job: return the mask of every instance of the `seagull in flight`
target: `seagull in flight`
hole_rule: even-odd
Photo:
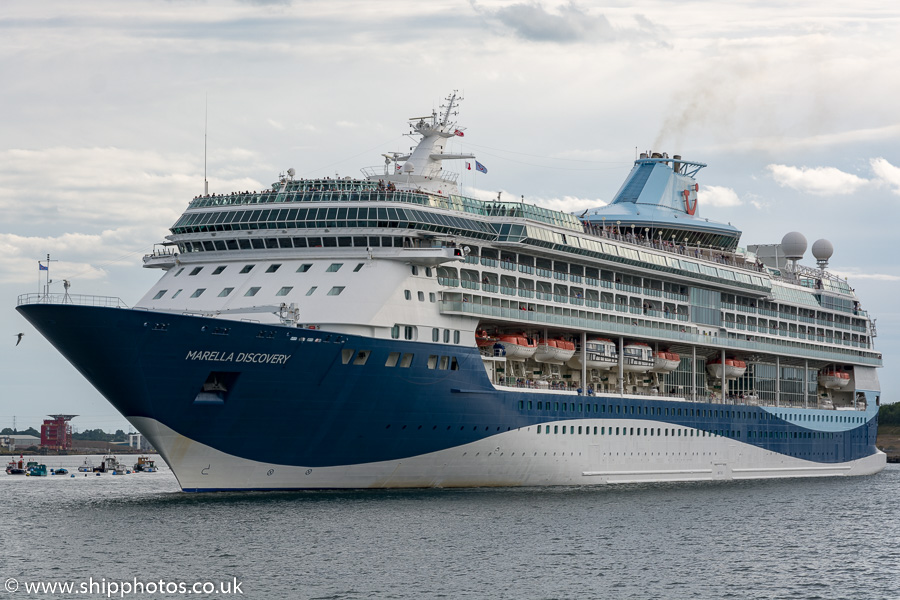
[[[16,334],[17,338],[16,346],[18,346],[22,339],[24,335],[24,333],[19,332],[21,333]]]

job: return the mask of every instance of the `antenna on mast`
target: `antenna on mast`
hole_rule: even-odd
[[[208,121],[208,92],[205,99],[205,115],[204,138],[204,195],[208,195],[207,165],[207,143]]]

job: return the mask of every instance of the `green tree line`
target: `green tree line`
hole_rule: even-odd
[[[881,425],[900,425],[900,403],[895,403],[891,404],[884,404],[880,406],[878,414],[878,423]]]

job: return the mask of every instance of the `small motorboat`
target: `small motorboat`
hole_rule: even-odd
[[[64,468],[60,468],[56,469],[51,469],[50,472],[51,475],[65,475],[70,474],[68,470]]]
[[[156,472],[157,468],[154,461],[147,456],[139,456],[137,462],[133,467],[133,472],[144,472],[149,473]]]
[[[42,477],[48,475],[48,471],[46,465],[34,463],[27,470],[27,475],[33,477]]]
[[[85,458],[82,465],[78,467],[78,471],[86,473],[94,472],[95,468],[92,462],[87,458]]]
[[[21,454],[18,460],[14,459],[9,462],[6,468],[6,473],[10,475],[26,475],[27,473],[23,457],[22,458]]]

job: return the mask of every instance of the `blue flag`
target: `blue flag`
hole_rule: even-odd
[[[487,171],[486,167],[479,162],[475,161],[476,170],[486,174],[488,172]]]
[[[44,271],[49,270],[48,267],[49,266],[44,266],[39,260],[39,270]]]

